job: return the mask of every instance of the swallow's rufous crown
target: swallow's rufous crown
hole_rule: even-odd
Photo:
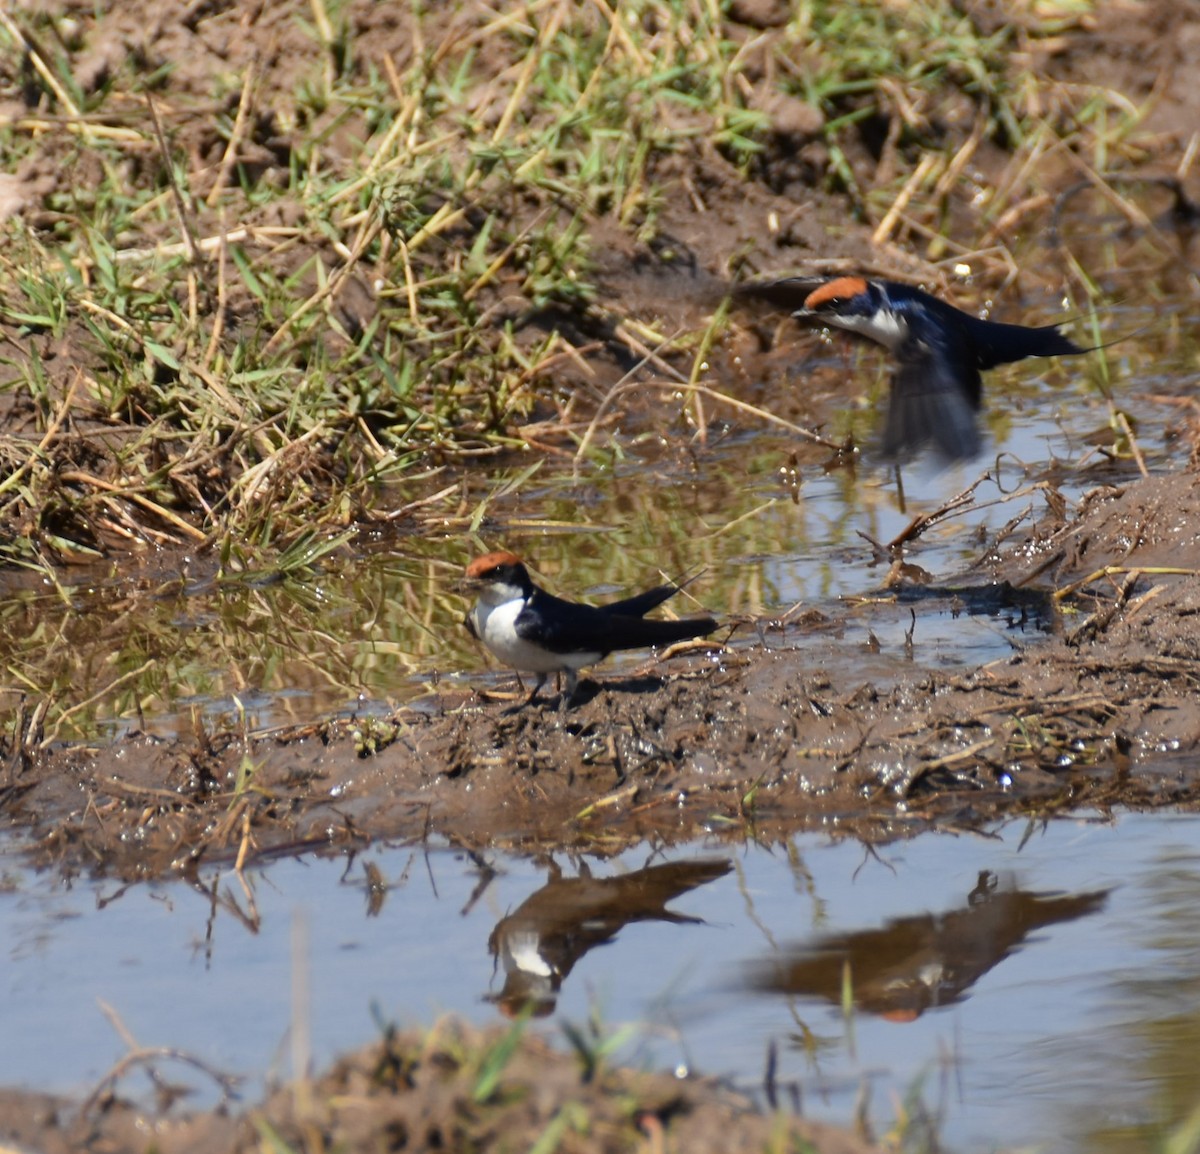
[[[845,300],[859,295],[867,290],[867,281],[860,277],[847,276],[834,279],[822,285],[809,294],[804,303],[805,309],[812,310],[829,301],[836,300]]]
[[[466,578],[476,580],[485,578],[494,570],[503,566],[524,564],[519,557],[509,551],[497,551],[480,556],[470,562],[465,571]]]

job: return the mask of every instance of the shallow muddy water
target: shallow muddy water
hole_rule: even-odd
[[[954,582],[979,561],[1005,525],[1027,526],[1047,508],[1038,484],[1046,482],[1070,503],[1093,487],[1136,477],[1133,459],[1114,460],[1104,450],[1114,442],[1102,377],[1117,381],[1116,404],[1134,416],[1140,450],[1151,471],[1180,464],[1191,447],[1178,437],[1196,357],[1194,338],[1177,331],[1186,301],[1155,310],[1115,304],[1103,317],[1106,334],[1133,335],[1104,354],[1065,362],[1031,362],[988,375],[986,417],[991,449],[976,462],[947,469],[923,459],[904,469],[902,494],[892,471],[871,453],[875,414],[849,400],[830,431],[841,437],[851,428],[868,446],[853,464],[833,464],[829,452],[744,416],[710,411],[707,442],[690,441],[687,422],[675,419],[677,437],[614,436],[614,453],[586,461],[577,478],[570,463],[546,459],[528,480],[523,458],[463,479],[465,517],[429,524],[420,536],[366,530],[347,550],[289,574],[230,569],[219,578],[215,556],[148,556],[139,566],[100,564],[66,570],[57,588],[30,574],[7,574],[0,596],[0,659],[27,690],[47,693],[54,701],[46,737],[85,738],[140,729],[162,736],[189,735],[198,720],[207,728],[255,729],[309,722],[319,716],[377,712],[445,688],[487,686],[506,680],[460,627],[466,604],[452,589],[470,555],[502,546],[525,553],[543,581],[562,594],[602,600],[669,577],[704,571],[673,608],[681,614],[704,608],[721,616],[773,617],[799,607],[847,617],[850,639],[902,648],[907,627],[876,623],[852,599],[876,595],[888,575],[889,559],[880,550],[919,514],[930,513],[970,488],[970,499],[905,547],[908,581]],[[1003,657],[1015,640],[1001,627],[943,617],[944,605],[919,606],[915,635],[951,666]],[[786,377],[799,396],[813,374],[831,373],[875,394],[885,387],[886,367],[877,352],[834,343]],[[601,667],[618,674],[642,661],[634,654]],[[667,407],[683,415],[689,402],[675,397]]]
[[[581,1023],[598,1010],[607,1030],[638,1023],[623,1056],[659,1067],[723,1075],[763,1101],[770,1095],[815,1117],[848,1122],[865,1087],[876,1125],[892,1119],[896,1101],[918,1089],[951,1148],[975,1151],[1029,1142],[1052,1150],[1131,1149],[1195,1104],[1194,1052],[1200,1035],[1200,817],[1159,814],[1010,824],[984,835],[930,835],[874,849],[813,834],[770,848],[748,845],[732,855],[716,844],[660,853],[645,845],[610,861],[465,856],[448,849],[377,846],[356,858],[284,860],[248,874],[252,902],[231,874],[202,873],[199,889],[179,881],[130,888],[33,875],[9,858],[0,904],[6,1036],[24,1041],[0,1052],[0,1084],[86,1092],[125,1051],[100,1006],[109,1005],[140,1044],[178,1046],[228,1072],[249,1075],[242,1092],[252,1100],[262,1088],[257,1072],[288,1073],[293,982],[307,974],[306,1015],[317,1065],[377,1035],[374,1017],[419,1025],[451,1010],[481,1024],[499,1020],[506,992],[538,990],[542,1012]],[[194,1072],[172,1069],[206,1101],[213,1090]],[[137,1074],[121,1089],[146,1090]]]

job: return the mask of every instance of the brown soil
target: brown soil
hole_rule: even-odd
[[[813,822],[870,840],[901,836],[932,824],[970,826],[1015,810],[1045,815],[1069,807],[1196,805],[1195,752],[1200,738],[1200,498],[1190,473],[1094,491],[1072,519],[1050,493],[1036,529],[991,543],[957,586],[934,593],[898,580],[869,613],[905,623],[916,613],[916,646],[864,679],[865,655],[844,656],[837,617],[738,624],[719,647],[690,652],[624,680],[605,679],[570,713],[537,707],[507,716],[502,703],[441,693],[385,722],[321,724],[246,741],[226,733],[170,743],[135,734],[111,747],[36,751],[37,716],[21,713],[1,748],[0,817],[40,866],[134,880],[194,872],[203,861],[256,862],[279,853],[340,850],[374,837],[446,840],[457,845],[615,850],[649,834],[669,842],[724,830],[730,839],[772,839]],[[674,1149],[725,1148],[734,1121],[748,1150],[780,1132],[713,1086],[613,1072],[584,1086],[574,1066],[548,1059],[539,1042],[526,1043],[504,1080],[527,1087],[503,1117],[477,1117],[456,1038],[431,1042],[395,1039],[343,1061],[312,1088],[316,1114],[300,1117],[290,1090],[251,1116],[212,1114],[154,1126],[159,1150],[259,1148],[263,1118],[298,1149],[479,1148],[505,1132],[513,1149],[544,1133],[561,1104],[586,1096],[605,1148],[629,1148],[666,1126]],[[675,242],[671,259],[614,234],[599,279],[617,316],[670,315],[662,272],[687,264],[699,281],[723,282],[739,252],[764,271],[837,256],[869,268],[916,272],[920,265],[898,248],[879,253],[811,183],[826,158],[795,140],[813,129],[796,108],[777,108],[779,145],[750,184],[708,152],[664,160],[694,193],[668,205],[663,230]],[[169,5],[123,3],[89,30],[73,73],[85,91],[134,54],[148,67],[172,63],[164,115],[207,87],[212,68],[243,69],[257,57],[263,107],[284,111],[298,58],[318,50],[289,5],[188,5],[189,22],[163,15]],[[1066,81],[1103,76],[1140,100],[1162,77],[1152,118],[1166,156],[1197,124],[1200,4],[1108,4],[1091,32],[1074,32],[1048,48],[1043,66]],[[0,1097],[0,1134],[36,1149],[144,1149],[148,1133],[137,1110],[109,1098],[83,1111],[32,1095]],[[919,616],[931,611],[981,611],[1048,622],[1051,632],[990,665],[960,674],[921,664]],[[410,51],[403,6],[349,3],[344,16],[379,53]],[[61,181],[88,179],[69,164],[33,164],[2,188],[7,205],[40,200]],[[731,34],[772,36],[782,4],[736,3]],[[253,136],[264,166],[280,163],[276,118],[266,115]],[[188,148],[219,157],[221,142],[201,117],[171,122],[177,132],[209,133]],[[854,1139],[791,1122],[823,1151],[862,1149]],[[67,381],[68,349],[40,349],[51,379]],[[232,795],[244,758],[253,765],[253,790]],[[764,242],[763,221],[773,212],[782,224]],[[627,367],[614,351],[613,375]]]
[[[481,1058],[504,1044],[501,1031],[481,1033],[446,1022],[426,1036],[398,1034],[342,1060],[312,1085],[279,1091],[259,1107],[239,1117],[216,1111],[178,1121],[148,1120],[144,1113],[103,1093],[78,1108],[47,1096],[0,1094],[0,1131],[8,1141],[49,1154],[86,1150],[107,1151],[152,1149],[168,1154],[249,1154],[265,1148],[299,1150],[453,1150],[527,1149],[543,1134],[562,1131],[555,1149],[565,1151],[661,1149],[664,1135],[670,1135],[671,1148],[706,1154],[729,1150],[732,1133],[745,1149],[815,1149],[827,1154],[864,1154],[879,1147],[821,1123],[763,1116],[748,1100],[709,1079],[687,1079],[567,1062],[537,1038],[523,1038],[490,1094],[480,1095]],[[273,1132],[281,1141],[265,1140]]]

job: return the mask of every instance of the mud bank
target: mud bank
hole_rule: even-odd
[[[240,1114],[217,1110],[174,1121],[152,1115],[102,1089],[81,1107],[47,1096],[0,1093],[0,1131],[9,1141],[52,1154],[69,1151],[154,1149],[162,1152],[257,1151],[264,1149],[488,1149],[498,1142],[512,1149],[534,1149],[551,1134],[558,1150],[661,1148],[666,1137],[674,1148],[700,1152],[740,1149],[814,1149],[826,1154],[863,1154],[878,1147],[832,1127],[791,1117],[763,1115],[746,1099],[712,1080],[633,1072],[579,1060],[567,1061],[540,1039],[497,1030],[482,1033],[447,1020],[425,1035],[391,1033],[379,1044],[343,1058],[320,1079],[282,1089],[257,1108]]]
[[[977,567],[939,588],[898,580],[859,604],[824,606],[782,621],[732,622],[725,644],[648,665],[631,677],[598,677],[581,705],[563,714],[553,702],[510,714],[506,703],[448,691],[384,719],[325,723],[256,737],[214,732],[183,743],[133,734],[110,746],[40,750],[8,741],[4,819],[39,862],[66,871],[95,871],[131,879],[192,872],[203,861],[251,863],[276,854],[352,847],[373,838],[442,839],[466,847],[613,849],[650,835],[673,842],[711,832],[770,839],[817,824],[876,840],[916,832],[932,821],[974,824],[1013,810],[1047,814],[1071,806],[1188,804],[1197,797],[1197,778],[1187,756],[1200,740],[1200,505],[1190,473],[1091,491],[1071,517],[1052,499],[1034,530],[986,545]],[[989,613],[1011,637],[1012,655],[974,669],[947,670],[920,643],[923,614]],[[851,613],[907,636],[893,653],[847,652],[842,632]]]

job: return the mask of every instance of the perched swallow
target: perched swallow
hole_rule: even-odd
[[[833,279],[800,277],[740,287],[739,293],[792,309],[793,316],[806,322],[836,327],[865,337],[885,347],[896,360],[881,449],[887,457],[905,459],[931,442],[940,455],[951,460],[973,457],[982,446],[977,415],[982,403],[981,371],[1028,358],[1088,353],[1061,334],[1055,324],[1036,328],[979,319],[909,285],[845,275]]]
[[[468,630],[510,668],[537,674],[537,683],[524,705],[532,703],[551,672],[566,674],[566,705],[575,697],[578,669],[596,663],[613,651],[663,645],[706,635],[718,627],[711,615],[684,620],[644,620],[644,615],[683,588],[682,584],[661,585],[639,595],[598,607],[571,602],[552,595],[534,585],[521,559],[509,552],[493,552],[475,559],[466,568],[464,588],[477,592],[478,599],[464,620]]]

